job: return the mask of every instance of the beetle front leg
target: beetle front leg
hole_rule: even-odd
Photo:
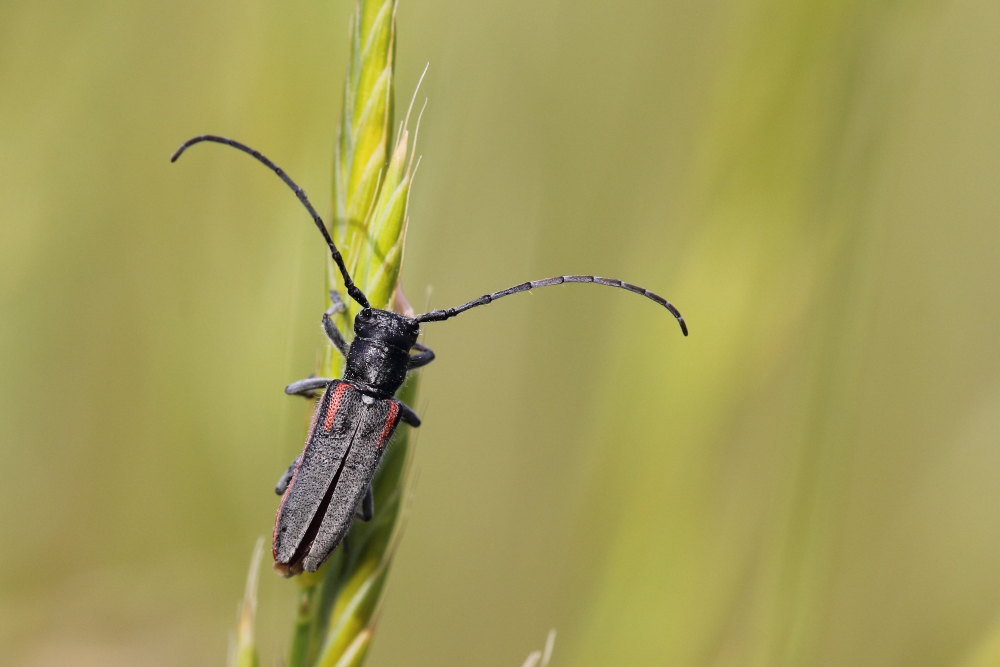
[[[330,294],[332,305],[324,313],[322,320],[324,330],[327,336],[342,355],[346,358],[348,354],[349,345],[346,341],[333,321],[332,316],[343,312],[347,309],[343,300],[335,290],[331,290]]]
[[[318,378],[312,377],[293,382],[285,387],[284,392],[288,395],[296,395],[311,399],[315,399],[317,390],[325,389],[334,380],[326,378]]]
[[[410,355],[407,368],[410,370],[418,368],[428,364],[435,359],[435,355],[433,351],[426,346],[416,342],[411,348],[418,351],[417,354]]]

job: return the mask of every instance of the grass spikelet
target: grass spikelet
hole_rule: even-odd
[[[410,187],[416,166],[412,151],[414,142],[405,121],[390,152],[393,111],[395,28],[396,2],[391,0],[358,0],[352,24],[351,52],[335,159],[333,234],[354,278],[375,308],[407,310],[408,306],[396,290],[403,250]],[[356,521],[343,543],[317,573],[299,576],[301,591],[289,662],[290,667],[314,666],[339,667],[362,665],[370,645],[395,545],[408,459],[408,428],[400,428],[390,448],[386,451],[373,485],[376,514],[371,522]],[[344,360],[330,347],[319,373],[326,377],[341,377]],[[349,336],[357,305],[349,302],[347,311],[337,318],[338,327]],[[399,394],[401,400],[413,405],[416,383],[411,379]],[[331,263],[327,286],[338,289],[340,277]]]

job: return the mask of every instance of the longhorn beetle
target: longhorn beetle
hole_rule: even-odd
[[[354,283],[327,228],[302,189],[275,164],[259,152],[237,141],[214,135],[200,135],[185,141],[170,158],[174,163],[189,146],[206,141],[225,144],[250,155],[276,173],[296,194],[322,235],[343,278],[347,294],[362,307],[353,322],[355,337],[348,344],[330,317],[345,307],[334,291],[334,305],[323,314],[322,324],[328,338],[347,361],[343,379],[309,378],[287,385],[285,393],[313,398],[322,391],[303,452],[293,462],[277,484],[276,492],[281,496],[273,534],[273,554],[276,569],[287,576],[306,571],[315,572],[345,536],[357,511],[367,521],[374,511],[370,486],[387,443],[401,420],[414,427],[421,423],[415,412],[394,397],[409,371],[427,364],[434,359],[433,351],[417,342],[421,323],[442,321],[505,296],[537,288],[568,283],[591,283],[620,288],[642,295],[667,309],[677,320],[685,337],[688,327],[677,309],[667,300],[639,286],[618,280],[590,275],[568,275],[527,282],[483,296],[456,307],[432,311],[413,317],[373,308],[360,288]]]

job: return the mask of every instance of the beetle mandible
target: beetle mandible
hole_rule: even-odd
[[[192,145],[205,141],[225,144],[248,154],[270,168],[291,188],[312,218],[323,237],[342,276],[347,294],[362,307],[354,320],[354,339],[348,344],[330,317],[344,308],[343,302],[332,292],[334,305],[323,314],[323,329],[337,350],[347,359],[343,379],[309,378],[287,385],[285,393],[313,398],[322,391],[304,448],[279,481],[275,491],[281,496],[274,529],[272,551],[276,569],[287,576],[307,571],[316,571],[344,538],[356,514],[369,521],[374,511],[370,486],[386,446],[400,420],[415,428],[421,421],[410,408],[394,397],[410,370],[424,366],[435,358],[433,351],[417,342],[421,323],[446,320],[472,308],[484,305],[502,297],[536,288],[569,283],[592,283],[625,289],[648,298],[668,310],[676,318],[685,337],[688,332],[684,318],[670,302],[645,288],[615,279],[589,275],[568,275],[526,282],[478,298],[458,306],[411,317],[372,307],[364,293],[353,281],[327,227],[303,191],[281,168],[255,149],[234,140],[215,135],[199,135],[184,142],[170,158],[173,163]]]

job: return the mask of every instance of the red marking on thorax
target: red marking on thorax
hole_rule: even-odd
[[[341,383],[336,388],[329,402],[323,422],[323,427],[325,431],[330,431],[334,422],[336,415],[342,400],[342,397],[348,386],[346,383]]]
[[[376,446],[376,449],[381,449],[390,433],[394,427],[399,410],[399,405],[394,401],[389,399],[390,410]]]

